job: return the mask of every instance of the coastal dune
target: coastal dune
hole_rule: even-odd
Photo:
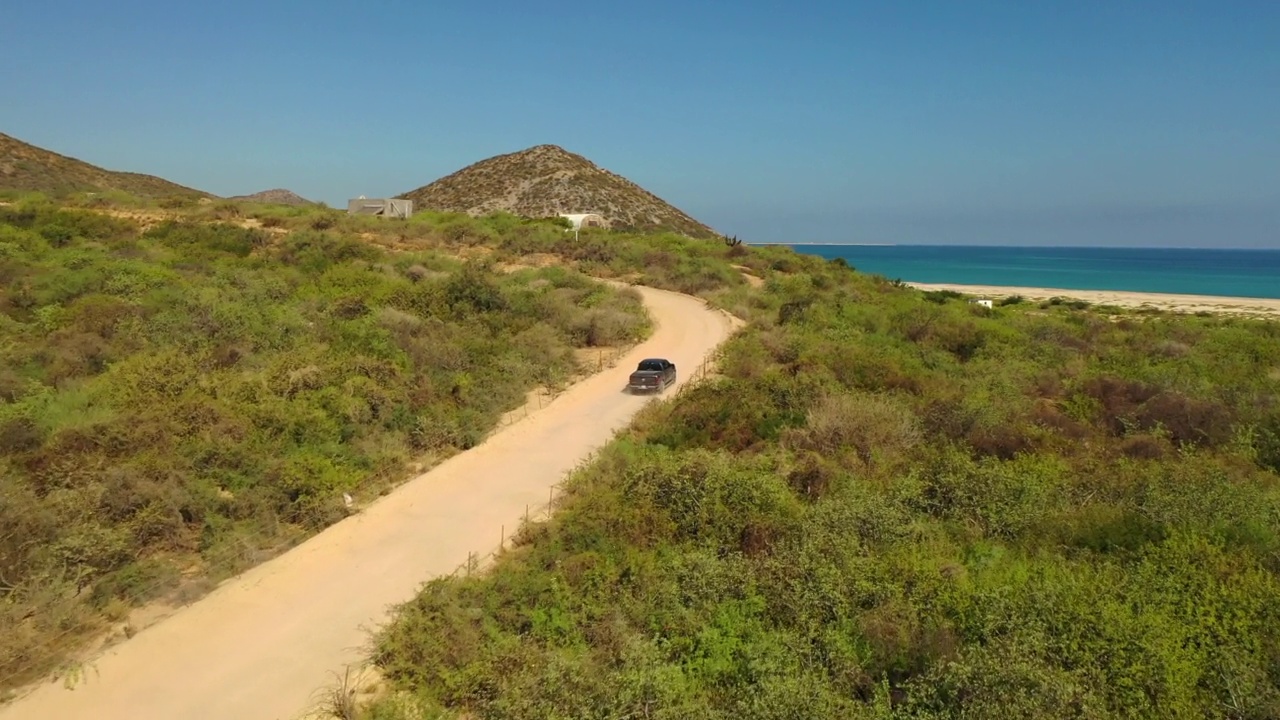
[[[1234,297],[1105,290],[1078,290],[1030,287],[923,283],[907,282],[909,286],[925,291],[951,290],[983,299],[999,300],[1011,296],[1020,296],[1030,301],[1042,301],[1057,297],[1084,301],[1099,305],[1109,305],[1131,309],[1148,308],[1171,312],[1194,313],[1205,312],[1260,317],[1280,317],[1280,299]]]

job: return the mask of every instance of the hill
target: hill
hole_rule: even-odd
[[[417,210],[428,209],[482,215],[499,210],[531,218],[555,216],[560,213],[599,213],[614,230],[670,230],[693,237],[717,237],[718,233],[630,180],[599,167],[586,158],[554,145],[540,145],[517,152],[495,156],[473,164],[399,197],[413,200]]]
[[[233,196],[227,199],[234,200],[242,200],[270,204],[299,206],[315,204],[314,202],[306,199],[289,190],[277,188],[246,195]]]
[[[0,132],[0,190],[12,190],[42,192],[53,195],[87,191],[118,191],[145,197],[217,197],[208,193],[171,182],[162,178],[134,172],[112,171],[26,143]]]

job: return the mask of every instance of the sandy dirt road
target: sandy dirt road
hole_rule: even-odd
[[[483,555],[499,546],[501,528],[515,529],[528,506],[545,506],[550,489],[594,450],[606,444],[649,399],[623,393],[626,377],[642,356],[666,356],[678,365],[681,385],[738,323],[690,296],[639,287],[656,326],[652,337],[622,358],[616,366],[576,384],[543,409],[491,436],[486,442],[439,465],[292,550],[225,583],[204,598],[106,651],[92,662],[72,691],[59,682],[43,684],[31,693],[0,708],[0,720],[287,720],[299,716],[346,665],[362,661],[370,630],[383,622],[391,605],[411,599],[424,580],[454,571],[473,551]]]

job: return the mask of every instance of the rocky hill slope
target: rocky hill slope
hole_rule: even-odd
[[[473,164],[424,186],[398,196],[415,201],[415,211],[427,209],[460,212],[477,215],[504,210],[524,217],[548,217],[563,213],[595,213],[601,215],[613,229],[668,230],[694,237],[719,237],[714,230],[624,177],[597,166],[586,158],[554,145],[539,145],[522,151],[495,156]]]
[[[145,174],[109,170],[23,142],[0,132],[0,190],[36,191],[56,195],[75,192],[94,191],[120,191],[143,197],[217,197],[208,193]]]
[[[277,188],[246,195],[233,196],[227,199],[236,200],[241,200],[261,203],[283,205],[307,205],[315,203],[300,196],[290,190]]]

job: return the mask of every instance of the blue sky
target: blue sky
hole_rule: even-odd
[[[673,2],[279,3],[70,2],[49,0],[7,6],[0,28],[0,65],[5,79],[0,132],[109,168],[147,172],[225,196],[280,186],[338,206],[351,196],[403,193],[480,159],[542,143],[557,143],[631,179],[718,229],[750,241],[1149,245],[1280,247],[1280,3],[1257,2],[1024,2]]]

